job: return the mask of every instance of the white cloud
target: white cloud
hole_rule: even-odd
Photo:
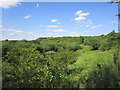
[[[89,15],[89,13],[81,13],[84,11],[80,10],[76,12],[75,15],[79,16],[75,18],[74,17],[74,21],[78,22],[82,21],[86,19],[85,16]]]
[[[18,30],[16,30],[15,33],[22,33],[24,31]]]
[[[28,16],[24,16],[24,19],[28,19],[32,16],[30,15],[26,15]]]
[[[86,27],[90,27],[90,25],[86,25]]]
[[[36,8],[40,7],[39,6],[38,2],[36,5]]]
[[[53,34],[51,33],[46,33],[47,36],[51,36]]]
[[[16,34],[15,33],[11,33],[8,35],[12,36]]]
[[[14,32],[15,35],[15,33],[19,33],[30,34],[34,34],[34,32],[26,32],[21,30],[13,29],[3,29],[3,31],[7,31],[12,32],[12,36]]]
[[[1,28],[4,26],[0,25],[0,29]]]
[[[49,25],[48,28],[56,28],[61,26],[53,25]]]
[[[118,23],[118,21],[112,21],[109,23]]]
[[[91,20],[89,20],[85,19],[87,20],[83,20],[76,22],[79,23],[86,25],[92,24],[94,22]]]
[[[12,40],[16,40],[27,39],[29,40],[32,39],[30,40],[35,39],[41,36],[40,34],[37,34],[33,32],[29,32],[21,30],[13,29],[3,29],[3,34],[4,32],[4,31],[8,31],[9,32],[8,35],[3,36],[2,39],[2,40],[6,39],[6,38],[10,40],[10,39]]]
[[[70,34],[78,34],[78,32],[70,32]]]
[[[97,26],[92,26],[89,28],[93,29],[98,27]]]
[[[75,15],[78,15],[82,13],[84,11],[80,10],[76,12]]]
[[[92,29],[97,28],[103,26],[102,24],[98,24],[100,25],[91,26],[90,28]]]
[[[24,32],[27,34],[34,34],[34,32]]]
[[[90,14],[88,13],[81,13],[83,14],[79,14],[79,16],[86,16]]]
[[[85,21],[85,24],[92,24],[94,22],[92,20],[89,20]]]
[[[18,3],[22,0],[0,0],[0,7],[3,8],[9,8],[15,6],[17,6],[19,4],[20,6],[20,3]]]
[[[93,20],[88,20],[86,21],[91,22]]]
[[[57,24],[61,24],[61,22],[57,22]]]
[[[8,31],[18,33],[22,32],[24,31],[13,29],[3,29],[4,31]]]
[[[51,22],[57,22],[59,20],[55,19],[52,19]]]
[[[86,16],[90,14],[91,13],[81,13],[84,11],[80,10],[76,12],[75,15],[82,16]]]
[[[41,24],[40,27],[45,26]]]
[[[87,18],[83,17],[77,17],[73,20],[75,21],[79,21],[84,20]]]
[[[62,29],[57,29],[59,30],[51,30],[54,32],[64,32],[66,30]]]
[[[92,29],[93,29],[104,26],[103,24],[99,24],[97,25],[85,25],[85,27]]]
[[[82,32],[68,32],[70,35],[71,37],[71,35],[74,36],[78,36],[83,35]]]
[[[46,30],[51,31],[53,29],[48,29]]]
[[[1,34],[0,36],[0,40],[2,40],[3,36]]]

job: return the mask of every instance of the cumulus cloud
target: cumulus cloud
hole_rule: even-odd
[[[90,14],[88,13],[81,13],[84,11],[80,10],[76,12],[75,15],[82,16],[86,16]]]
[[[57,29],[59,30],[51,30],[54,32],[64,32],[66,30],[62,29]]]
[[[57,22],[59,20],[55,19],[52,19],[51,22]]]
[[[61,26],[55,25],[49,25],[48,28],[56,28]]]
[[[8,8],[19,5],[21,4],[19,2],[22,0],[0,0],[0,7],[3,8]]]
[[[83,13],[79,14],[79,16],[86,16],[90,14],[88,13]]]
[[[83,11],[81,10],[78,11],[74,14],[78,16],[75,18],[74,17],[74,21],[78,21],[76,22],[82,21],[86,19],[85,16],[89,15],[89,13],[83,13]]]
[[[75,21],[79,21],[84,20],[87,18],[83,17],[77,17],[73,20]]]
[[[26,15],[28,16],[24,16],[24,19],[28,19],[32,16],[30,15]]]
[[[84,11],[80,10],[76,12],[75,15],[78,15],[82,13]]]

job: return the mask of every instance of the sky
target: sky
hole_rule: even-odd
[[[36,39],[42,37],[53,37],[72,36],[96,36],[100,35],[105,34],[105,35],[114,30],[117,32],[118,32],[118,18],[116,15],[118,12],[118,6],[115,2],[115,4],[111,4],[104,2],[14,2],[16,3],[0,4],[0,8],[2,9],[2,25],[0,22],[0,28],[2,28],[2,37],[0,37],[3,40],[7,39],[12,40],[20,40],[24,39],[31,40]]]

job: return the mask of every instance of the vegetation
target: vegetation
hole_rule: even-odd
[[[115,33],[117,32],[113,31],[106,35],[96,36],[91,36],[69,37],[57,37],[39,38],[35,40],[27,41],[28,40],[13,41],[5,40],[5,41],[1,41],[0,44],[2,42],[2,70],[3,88],[119,88],[120,86],[120,64],[118,56],[118,53],[120,45],[120,33]]]

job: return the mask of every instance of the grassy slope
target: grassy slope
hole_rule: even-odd
[[[68,65],[68,69],[72,71],[72,70],[77,73],[74,73],[70,74],[69,77],[72,81],[79,82],[80,86],[78,87],[82,88],[86,87],[85,84],[87,82],[84,82],[85,79],[89,79],[87,78],[90,77],[90,73],[93,72],[95,72],[99,70],[97,66],[97,64],[100,64],[102,69],[106,69],[103,67],[111,67],[111,66],[113,67],[114,66],[113,57],[114,59],[113,55],[117,50],[116,48],[110,49],[112,50],[104,51],[95,50],[97,51],[91,51],[92,47],[88,46],[80,45],[84,48],[82,50],[78,50],[76,53],[80,55],[77,57],[77,61],[73,64],[72,65]],[[107,74],[110,74],[111,70],[109,73],[109,70]],[[84,79],[82,83],[82,81],[83,77]],[[100,81],[99,82],[98,80],[99,84],[101,84]],[[107,76],[107,77],[111,77],[112,76]],[[105,87],[103,86],[105,85],[101,86],[101,87]],[[92,87],[92,86],[93,85],[89,86]],[[112,67],[111,69],[113,69]],[[102,73],[104,73],[103,71]],[[106,76],[104,77],[106,78]],[[106,71],[105,72],[106,74]]]

